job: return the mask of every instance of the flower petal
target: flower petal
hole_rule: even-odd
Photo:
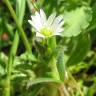
[[[41,8],[40,10],[40,14],[43,26],[44,25],[46,25],[46,16],[43,10]]]
[[[40,30],[40,26],[39,28],[32,20],[28,20],[28,21],[38,32]]]
[[[61,16],[59,16],[55,18],[53,23],[51,27],[54,31],[55,32],[62,32],[64,30],[62,29],[61,31],[61,28],[64,22],[63,21],[63,17]]]
[[[59,16],[56,18],[58,21],[59,24],[62,20],[63,22],[63,16]]]
[[[56,32],[60,33],[61,32],[65,29],[61,28],[57,28]]]
[[[54,13],[50,15],[47,21],[47,25],[50,26],[51,26],[56,16],[56,13]]]
[[[33,21],[38,27],[42,27],[42,24],[40,14],[37,12],[35,12],[35,16],[31,16],[31,17]]]
[[[64,24],[65,23],[64,20],[60,22],[59,26],[62,27]]]
[[[53,34],[56,35],[61,35],[61,34],[57,32],[58,33]]]
[[[45,36],[38,32],[36,32],[36,36],[39,37],[45,38]]]

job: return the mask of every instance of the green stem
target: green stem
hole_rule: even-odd
[[[30,0],[27,0],[27,2],[29,9],[30,13],[32,13],[33,6],[32,5]]]
[[[60,78],[57,67],[56,62],[56,60],[53,56],[50,62],[50,64],[52,75],[52,77],[57,80],[60,80]]]
[[[11,50],[9,56],[7,68],[7,74],[6,83],[5,87],[4,96],[11,96],[10,92],[11,90],[11,76],[12,70],[12,66],[14,62],[14,57],[15,57],[18,46],[19,42],[19,36],[17,32],[16,31],[15,35],[12,47],[11,46]]]
[[[35,2],[36,1],[32,1],[32,4],[36,11],[38,11],[38,8]]]
[[[24,32],[24,31],[20,25],[17,18],[15,13],[9,1],[10,0],[4,0],[5,3],[10,11],[11,14],[16,24],[19,31],[21,35],[21,37],[25,46],[27,50],[27,51],[31,52],[31,48],[27,38]]]
[[[33,13],[32,10],[34,7],[35,11],[38,11],[39,9],[34,1],[27,0],[27,3],[31,14],[32,13],[33,15],[34,11]]]
[[[50,69],[51,67],[52,77],[55,78],[56,80],[60,80],[60,78],[57,66],[57,61],[55,56],[52,56],[52,57],[49,63]],[[52,49],[47,53],[49,53],[50,52],[51,54],[56,47],[56,39],[57,38],[53,37],[45,40],[48,42],[46,42],[48,46],[48,48]]]

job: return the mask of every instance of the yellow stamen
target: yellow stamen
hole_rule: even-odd
[[[40,33],[47,37],[49,37],[53,35],[53,31],[49,28],[43,27],[45,28],[42,28],[40,32],[42,32]]]

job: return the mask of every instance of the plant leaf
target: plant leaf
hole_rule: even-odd
[[[91,9],[88,7],[84,7],[84,6],[80,8],[77,8],[77,9],[70,12],[65,13],[64,15],[65,25],[65,29],[63,33],[62,31],[62,36],[71,37],[72,36],[76,36],[80,34],[82,32],[88,27],[89,23],[90,22],[92,18],[91,13]]]
[[[20,23],[21,24],[22,24],[25,11],[26,0],[17,0],[16,9],[16,14]]]
[[[57,80],[53,78],[36,78],[38,79],[31,80],[29,81],[27,86],[29,87],[30,86],[42,83],[54,82],[55,83],[61,83],[61,81],[59,80]]]
[[[86,35],[80,35],[74,40],[76,41],[74,41],[76,45],[73,45],[75,44],[72,45],[76,47],[72,49],[74,49],[70,55],[68,56],[70,56],[67,62],[67,65],[73,65],[78,63],[82,61],[85,57],[90,49],[91,44],[90,40],[90,36]]]

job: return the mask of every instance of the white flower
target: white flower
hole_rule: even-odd
[[[55,13],[54,13],[50,15],[48,19],[47,18],[43,10],[41,9],[40,8],[40,12],[35,12],[35,15],[32,15],[31,18],[33,20],[28,20],[29,23],[35,28],[36,32],[36,36],[39,37],[44,37],[42,38],[50,37],[56,35],[61,35],[61,32],[64,30],[63,27],[64,22],[62,16],[58,16],[57,18]]]

